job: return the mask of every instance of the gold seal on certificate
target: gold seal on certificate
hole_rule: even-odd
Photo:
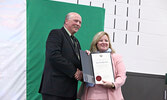
[[[114,82],[114,75],[113,71],[112,62],[111,54],[109,53],[93,53],[89,55],[86,54],[84,50],[83,52],[81,49],[80,53],[81,57],[81,61],[83,73],[84,82],[87,82],[97,84],[101,84],[103,80],[104,81]]]

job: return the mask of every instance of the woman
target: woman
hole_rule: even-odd
[[[110,52],[111,54],[113,64],[113,68],[114,72],[115,82],[112,83],[104,80],[102,84],[95,84],[85,83],[84,92],[84,93],[81,98],[81,100],[124,100],[121,89],[121,86],[125,83],[126,77],[126,72],[125,67],[122,60],[120,55],[116,54],[111,45],[110,39],[108,34],[105,32],[102,31],[98,33],[94,36],[92,43],[91,42],[90,52],[101,52],[99,53],[106,52]]]

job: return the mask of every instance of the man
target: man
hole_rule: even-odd
[[[48,37],[46,44],[46,54],[44,71],[42,77],[42,79],[39,91],[42,95],[43,100],[76,100],[77,88],[78,80],[82,79],[82,70],[81,66],[79,53],[80,45],[78,40],[74,37],[74,41],[71,37],[72,36],[79,30],[81,26],[82,20],[81,16],[77,13],[73,12],[71,12],[66,15],[64,25],[65,26],[60,29],[55,29],[51,31]]]

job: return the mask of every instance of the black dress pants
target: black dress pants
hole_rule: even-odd
[[[76,100],[76,97],[63,97],[52,95],[46,94],[42,94],[42,100]]]

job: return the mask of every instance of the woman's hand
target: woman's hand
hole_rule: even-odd
[[[91,52],[89,50],[85,50],[85,51],[89,56]]]
[[[107,88],[114,89],[115,89],[115,87],[114,83],[106,81],[101,81],[104,83],[100,84]]]

